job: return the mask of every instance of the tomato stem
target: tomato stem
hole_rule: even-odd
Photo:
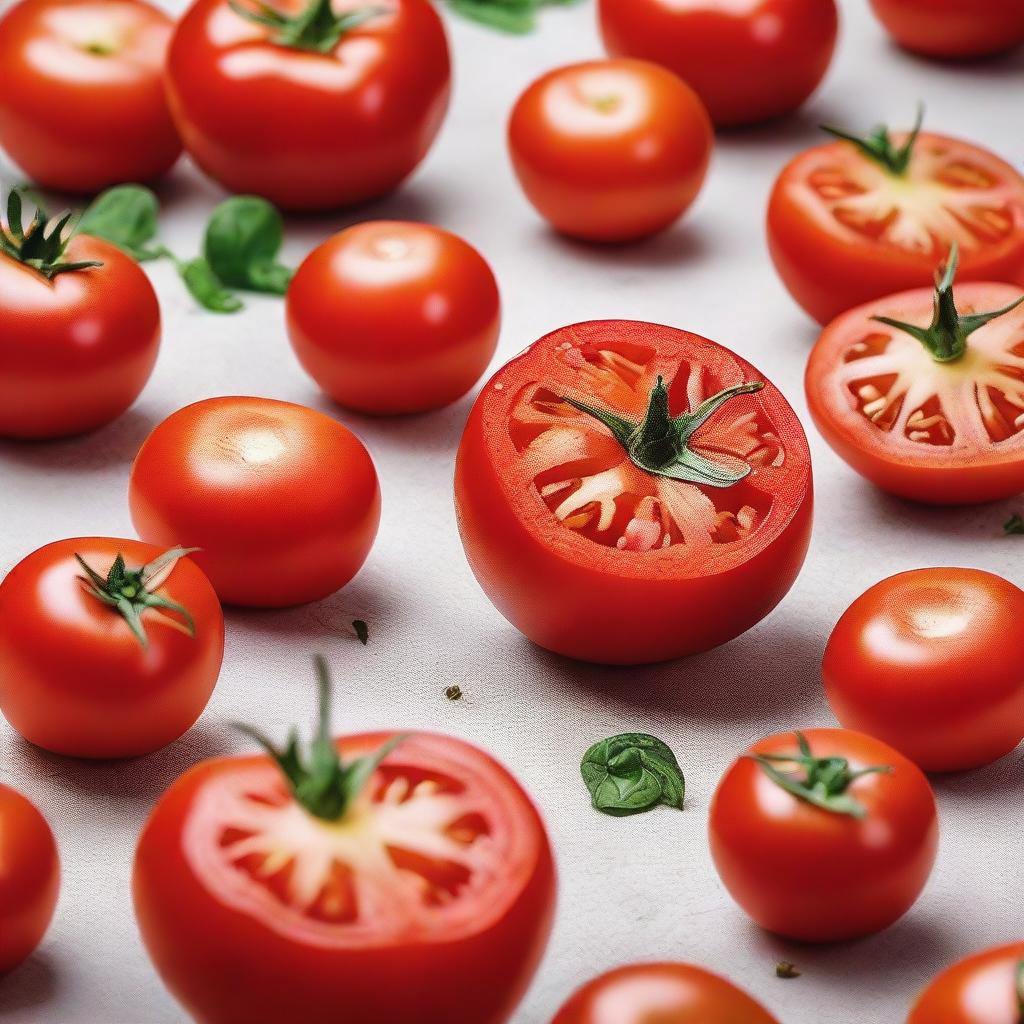
[[[260,0],[229,0],[229,5],[234,12],[247,20],[275,30],[271,41],[277,45],[325,54],[331,53],[346,33],[368,20],[386,12],[384,8],[369,6],[347,11],[339,16],[334,13],[331,0],[310,0],[298,15],[288,16]]]
[[[73,214],[70,210],[50,220],[42,206],[37,204],[28,228],[24,227],[24,209],[21,189],[13,188],[8,192],[6,226],[0,222],[0,252],[23,264],[32,268],[50,280],[60,274],[103,266],[101,261],[67,262],[63,260],[64,253],[77,227],[71,224]]]
[[[893,175],[900,177],[906,175],[913,153],[913,149],[922,127],[925,109],[923,104],[919,103],[914,127],[907,137],[903,145],[897,148],[894,144],[885,125],[879,125],[865,138],[830,126],[822,125],[822,130],[857,147],[865,156],[879,164]]]

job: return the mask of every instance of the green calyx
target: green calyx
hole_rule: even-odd
[[[318,730],[305,756],[301,750],[297,730],[291,730],[285,747],[279,749],[263,734],[250,726],[238,723],[236,727],[259,744],[280,768],[287,780],[295,798],[311,815],[324,821],[339,822],[354,800],[365,787],[382,761],[407,737],[403,734],[394,736],[369,755],[344,763],[330,734],[331,680],[325,658],[317,655],[315,662],[318,679],[319,703],[319,719]]]
[[[260,0],[229,0],[229,5],[234,12],[247,20],[271,28],[274,32],[270,40],[277,45],[320,53],[330,53],[346,33],[364,22],[385,12],[382,8],[369,6],[347,11],[339,16],[333,12],[332,0],[310,0],[304,10],[293,16],[286,15]]]
[[[1024,295],[1005,307],[995,311],[961,316],[958,312],[953,295],[953,285],[958,265],[958,244],[953,242],[946,265],[937,272],[932,324],[925,328],[877,315],[871,319],[909,334],[921,342],[937,362],[944,363],[953,362],[962,358],[967,349],[967,340],[972,333],[991,321],[1011,311],[1024,302]]]
[[[176,547],[165,552],[157,558],[138,569],[128,569],[123,555],[119,553],[105,578],[93,570],[78,553],[74,555],[86,575],[78,579],[92,596],[113,608],[122,616],[143,648],[149,645],[141,614],[148,609],[156,613],[160,621],[191,636],[195,635],[194,622],[189,612],[182,606],[157,593],[161,585],[165,582],[180,558],[199,549]],[[184,619],[184,623],[163,614],[162,610],[174,611]]]
[[[566,403],[602,422],[619,442],[637,467],[651,474],[715,488],[727,488],[744,479],[752,470],[748,464],[737,470],[719,464],[693,451],[690,444],[694,434],[720,407],[736,396],[758,392],[764,387],[764,382],[751,382],[732,386],[705,400],[694,411],[673,417],[669,412],[668,391],[663,378],[659,376],[650,396],[647,412],[642,422],[636,423],[612,413],[566,397]]]
[[[924,106],[919,103],[915,125],[902,146],[895,147],[886,125],[877,126],[867,137],[861,137],[833,127],[823,125],[822,129],[837,138],[852,144],[866,156],[895,176],[902,177],[907,171],[913,154],[913,150],[922,126],[924,115]]]
[[[28,227],[24,228],[24,208],[21,190],[15,188],[8,193],[6,208],[6,226],[0,223],[0,252],[37,271],[50,280],[60,274],[103,266],[100,261],[64,261],[65,250],[76,231],[74,225],[69,228],[73,215],[70,210],[50,220],[41,206],[37,205]]]
[[[799,730],[795,734],[799,751],[793,754],[778,754],[756,753],[744,756],[756,762],[770,779],[790,794],[823,810],[860,819],[866,816],[866,809],[848,791],[853,782],[865,775],[893,772],[892,767],[887,765],[872,766],[852,772],[848,760],[840,757],[815,758],[806,737]],[[779,763],[795,765],[799,771],[785,772],[778,768]]]

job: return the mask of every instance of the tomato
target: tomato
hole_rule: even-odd
[[[460,398],[478,381],[495,350],[500,326],[500,299],[494,275],[480,253],[456,235],[425,224],[379,221],[349,227],[312,251],[297,271],[287,294],[288,332],[302,365],[331,397],[343,405],[372,414],[413,413],[439,408]]]
[[[985,765],[1012,751],[1024,737],[1024,670],[1020,663],[1016,632],[1024,618],[1024,592],[1003,578],[977,569],[933,568],[903,573],[881,581],[856,600],[840,619],[831,636],[824,656],[823,673],[828,700],[841,723],[884,740],[927,771],[957,771]]]
[[[26,959],[40,943],[51,921],[58,897],[60,868],[58,850],[52,833],[44,817],[28,799],[10,787],[0,783],[0,977]]]
[[[806,439],[795,415],[778,390],[747,362],[713,342],[673,328],[635,321],[597,321],[572,325],[543,338],[496,373],[477,400],[464,433],[456,462],[455,495],[460,532],[470,566],[497,609],[534,643],[558,653],[595,662],[622,664],[656,662],[704,650],[730,640],[761,620],[789,590],[804,560],[811,526],[812,484]]]
[[[1019,1024],[1024,1010],[1024,942],[1015,942],[968,957],[939,975],[917,1001],[906,1024]]]
[[[838,729],[813,729],[800,733],[777,734],[758,742],[729,768],[715,792],[710,809],[709,832],[712,856],[722,881],[738,904],[762,927],[792,940],[822,942],[860,938],[888,927],[910,909],[926,883],[936,856],[938,825],[934,795],[919,768],[885,743],[859,733]]]
[[[47,188],[76,193],[94,193],[117,183],[152,180],[167,171],[179,157],[182,148],[166,104],[162,79],[164,59],[174,23],[168,15],[143,0],[19,0],[0,20],[0,145],[33,181]]]
[[[619,242],[642,238],[667,228],[693,203],[704,181],[713,145],[712,127],[706,111],[692,89],[674,75],[653,63],[625,59],[586,62],[556,69],[533,83],[517,101],[509,121],[508,138],[513,165],[523,190],[541,215],[561,233],[588,241]]]
[[[968,59],[1001,53],[1024,43],[1024,8],[1015,0],[870,0],[875,13],[891,36],[906,49],[931,57],[958,59]]]
[[[179,410],[156,427],[143,444],[130,471],[129,498],[132,520],[142,539],[167,546],[181,542],[200,549],[193,556],[225,603],[257,607],[280,607],[318,600],[339,590],[359,571],[373,543],[380,519],[380,491],[373,461],[358,438],[334,419],[302,406],[262,398],[228,397],[204,400]]]
[[[267,9],[253,0],[197,0],[179,22],[168,55],[167,83],[172,112],[187,151],[204,171],[232,192],[260,194],[284,209],[321,210],[379,197],[397,187],[424,158],[445,116],[450,86],[449,53],[442,23],[428,0],[333,0],[314,0],[275,0]]]
[[[770,251],[779,274],[796,301],[821,324],[858,305],[901,291],[930,284],[936,264],[945,257],[953,241],[960,246],[962,280],[1024,283],[1024,179],[1014,168],[978,145],[930,133],[888,134],[881,127],[869,140],[850,141],[853,136],[807,150],[788,164],[776,181],[769,203],[767,225]]]
[[[839,27],[835,0],[709,0],[599,0],[600,28],[608,53],[654,61],[675,73],[695,90],[717,125],[752,124],[791,112],[807,100],[825,75],[831,61]]]
[[[580,988],[557,1013],[551,1024],[777,1024],[776,1019],[745,993],[723,978],[699,967],[682,963],[651,963],[624,966],[601,975]]]
[[[219,673],[223,654],[224,622],[217,596],[201,571],[179,549],[168,552],[133,540],[89,537],[56,541],[33,552],[16,565],[0,585],[0,711],[27,741],[55,753],[88,758],[132,757],[147,754],[173,742],[192,726],[207,704]]]

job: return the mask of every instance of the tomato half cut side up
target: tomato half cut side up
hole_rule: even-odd
[[[485,592],[504,616],[534,643],[560,654],[606,664],[647,664],[706,650],[734,638],[764,617],[788,591],[803,563],[812,523],[812,486],[807,440],[794,413],[777,389],[749,363],[714,342],[674,328],[636,321],[595,321],[568,326],[541,339],[493,376],[473,408],[457,457],[455,491],[459,527],[469,563]]]

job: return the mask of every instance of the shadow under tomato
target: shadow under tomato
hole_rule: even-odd
[[[977,769],[954,773],[930,774],[929,779],[939,799],[958,798],[969,801],[974,805],[991,801],[1001,808],[1005,807],[1007,795],[1018,795],[1024,787],[1024,745],[1019,745],[1016,749],[997,761]]]
[[[24,962],[6,974],[0,974],[0,1018],[18,1011],[34,1009],[53,1000],[60,988],[60,977],[47,953],[38,949]]]

